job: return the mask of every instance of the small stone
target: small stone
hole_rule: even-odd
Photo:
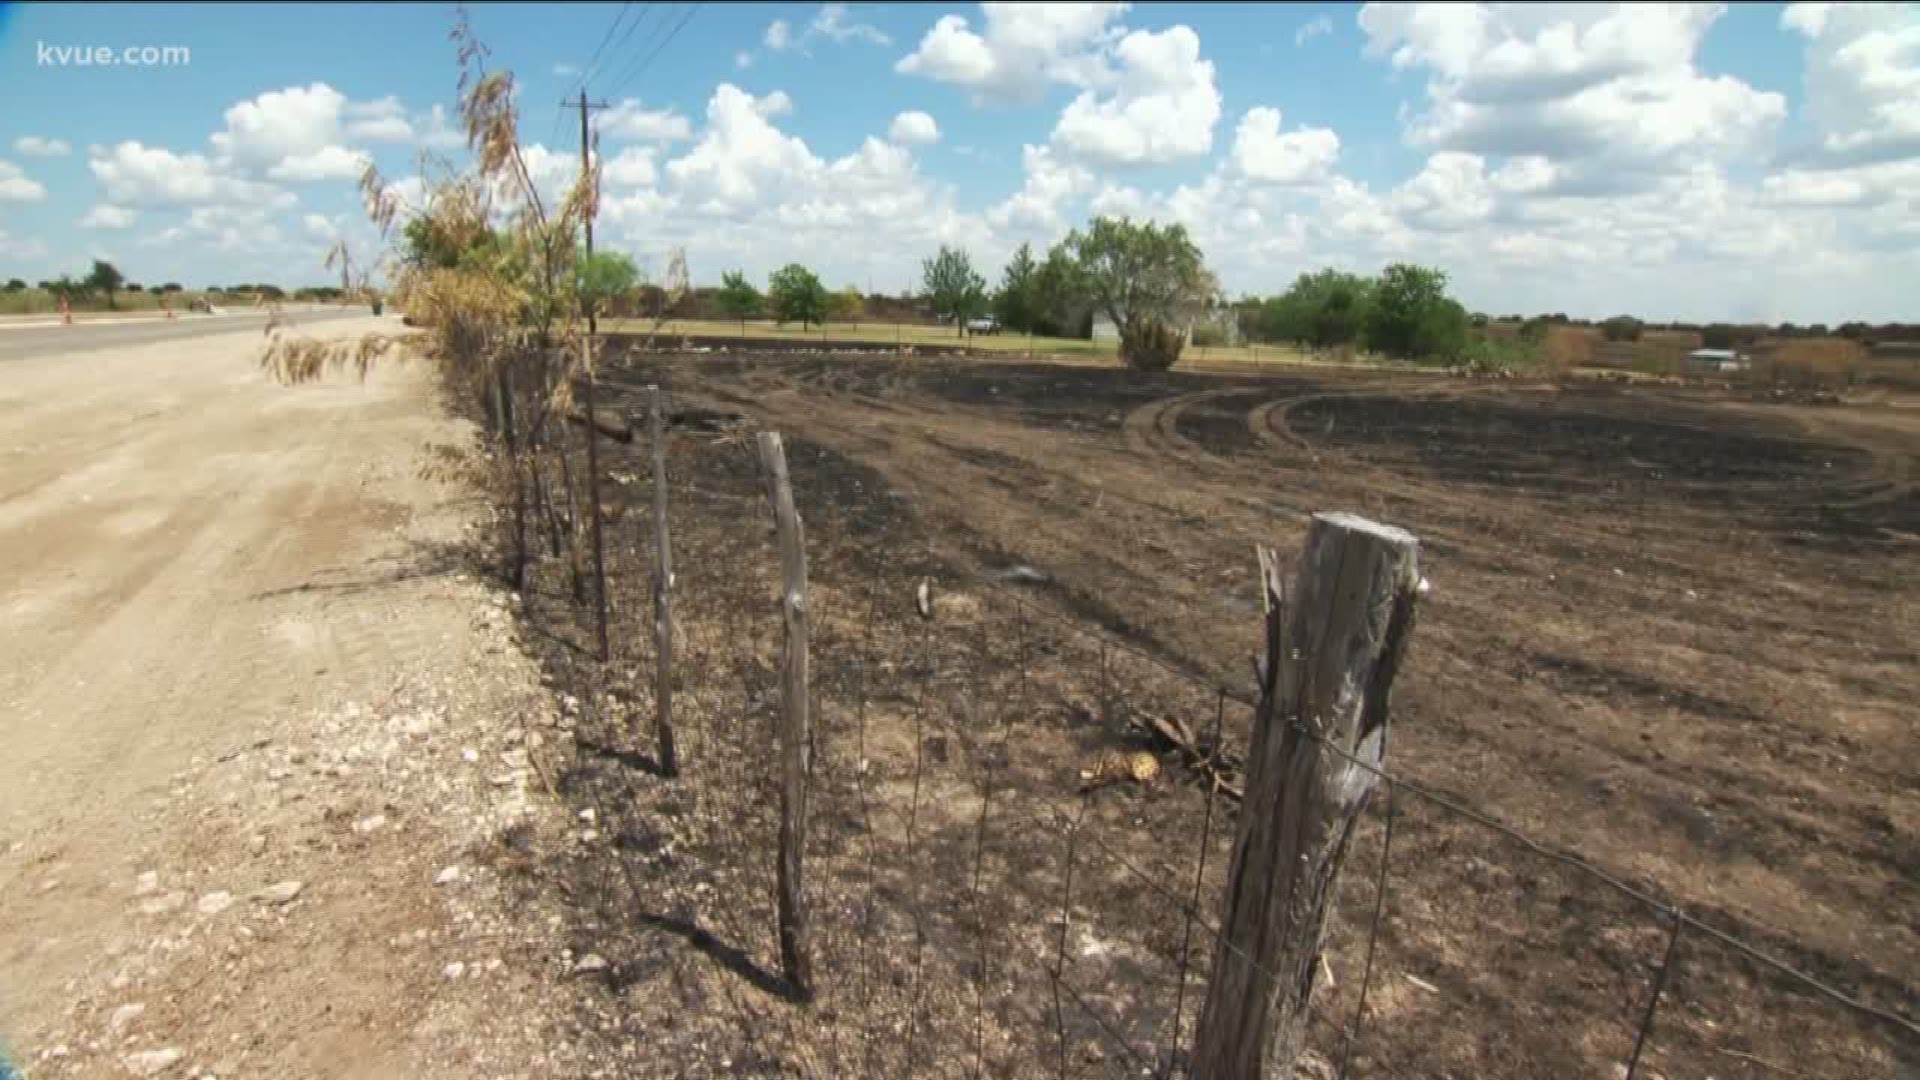
[[[384,814],[375,814],[355,822],[353,827],[356,832],[364,835],[368,835],[380,830],[387,824],[387,819]]]
[[[457,882],[461,877],[461,869],[457,866],[451,865],[442,869],[433,879],[435,885],[443,886]]]
[[[299,881],[285,881],[269,887],[256,894],[257,898],[269,904],[282,905],[289,903],[300,895],[305,885]]]
[[[134,892],[134,896],[141,897],[150,895],[158,891],[159,881],[157,871],[146,871],[137,876]]]
[[[230,907],[233,901],[231,894],[225,891],[215,891],[202,896],[198,902],[197,907],[200,913],[207,915],[216,915],[222,913]]]
[[[594,829],[582,830],[578,838],[584,843],[592,843],[597,841],[600,837],[599,831]]]
[[[607,961],[596,953],[588,953],[578,959],[574,964],[572,969],[575,974],[591,974],[605,971],[609,966]]]
[[[143,1051],[129,1054],[123,1059],[128,1069],[136,1075],[143,1077],[153,1077],[167,1071],[180,1062],[183,1056],[182,1052],[176,1049],[167,1049]]]
[[[109,1030],[116,1034],[121,1034],[133,1023],[142,1016],[146,1008],[145,1003],[129,1003],[116,1008],[109,1017]]]
[[[248,839],[248,850],[251,855],[257,856],[264,853],[268,840],[264,834],[255,834]]]
[[[461,754],[463,761],[469,764],[477,763],[479,759],[479,752],[475,749],[470,747],[463,749]]]
[[[594,823],[597,817],[596,810],[592,808],[586,808],[579,811],[578,815],[579,819],[590,824]]]
[[[443,969],[443,976],[449,980],[456,980],[462,977],[466,969],[466,964],[457,960],[446,965]]]
[[[143,901],[140,905],[140,911],[147,915],[161,915],[177,910],[184,906],[187,901],[187,894],[182,891],[174,891],[157,898]]]

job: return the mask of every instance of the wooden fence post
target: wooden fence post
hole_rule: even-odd
[[[667,505],[668,493],[665,459],[665,426],[662,389],[658,385],[648,387],[653,481],[653,512],[655,536],[654,627],[656,654],[655,695],[656,707],[655,730],[658,758],[662,773],[668,777],[678,776],[678,769],[672,718],[673,671],[673,621],[671,596],[673,577]]]
[[[582,338],[582,361],[584,376],[588,483],[586,495],[591,515],[591,543],[595,583],[595,597],[596,635],[599,659],[604,662],[610,660],[609,625],[609,601],[604,556],[599,460],[597,446],[598,438],[596,380],[592,352],[593,338],[591,334]]]
[[[810,1001],[814,990],[803,874],[811,742],[809,711],[809,634],[807,600],[807,573],[801,521],[795,508],[781,436],[773,431],[757,434],[757,445],[775,515],[782,570],[783,653],[782,713],[779,728],[781,772],[780,823],[778,836],[777,907],[783,974],[798,998]]]
[[[1390,689],[1409,635],[1420,582],[1417,539],[1405,531],[1340,512],[1314,514],[1297,574],[1292,610],[1282,612],[1283,588],[1271,551],[1259,551],[1266,608],[1266,645],[1239,826],[1223,900],[1221,935],[1194,1045],[1192,1080],[1292,1080],[1295,1059],[1303,1045],[1310,997],[1337,878],[1355,822],[1378,778],[1342,754],[1379,768],[1384,766]]]

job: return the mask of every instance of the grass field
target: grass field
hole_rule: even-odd
[[[1095,359],[1117,357],[1117,342],[1036,336],[1011,332],[961,337],[949,328],[916,324],[878,323],[833,323],[805,328],[795,324],[776,324],[763,320],[732,321],[667,319],[657,327],[652,319],[615,319],[602,323],[607,330],[630,333],[656,332],[663,335],[759,337],[777,340],[822,340],[902,345],[959,345],[1011,355],[1058,356]],[[1188,362],[1262,362],[1296,363],[1336,359],[1332,354],[1320,358],[1290,347],[1261,344],[1232,346],[1189,346],[1181,358]]]

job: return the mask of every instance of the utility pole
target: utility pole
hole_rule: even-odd
[[[597,445],[597,409],[596,378],[593,361],[594,340],[597,335],[597,319],[591,300],[586,306],[588,329],[582,350],[585,387],[584,396],[588,478],[588,498],[591,509],[591,534],[596,585],[596,623],[599,657],[604,662],[610,660],[608,591],[604,560],[604,548]],[[583,85],[578,101],[581,143],[582,177],[587,178],[592,170],[589,108],[606,108],[605,103],[589,104]],[[591,259],[593,252],[593,218],[597,203],[597,190],[584,218],[584,248],[587,258]]]

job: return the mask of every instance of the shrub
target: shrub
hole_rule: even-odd
[[[1123,332],[1120,348],[1120,355],[1129,368],[1145,371],[1165,371],[1177,363],[1183,344],[1183,336],[1162,322],[1142,320],[1136,323],[1131,333]]]

